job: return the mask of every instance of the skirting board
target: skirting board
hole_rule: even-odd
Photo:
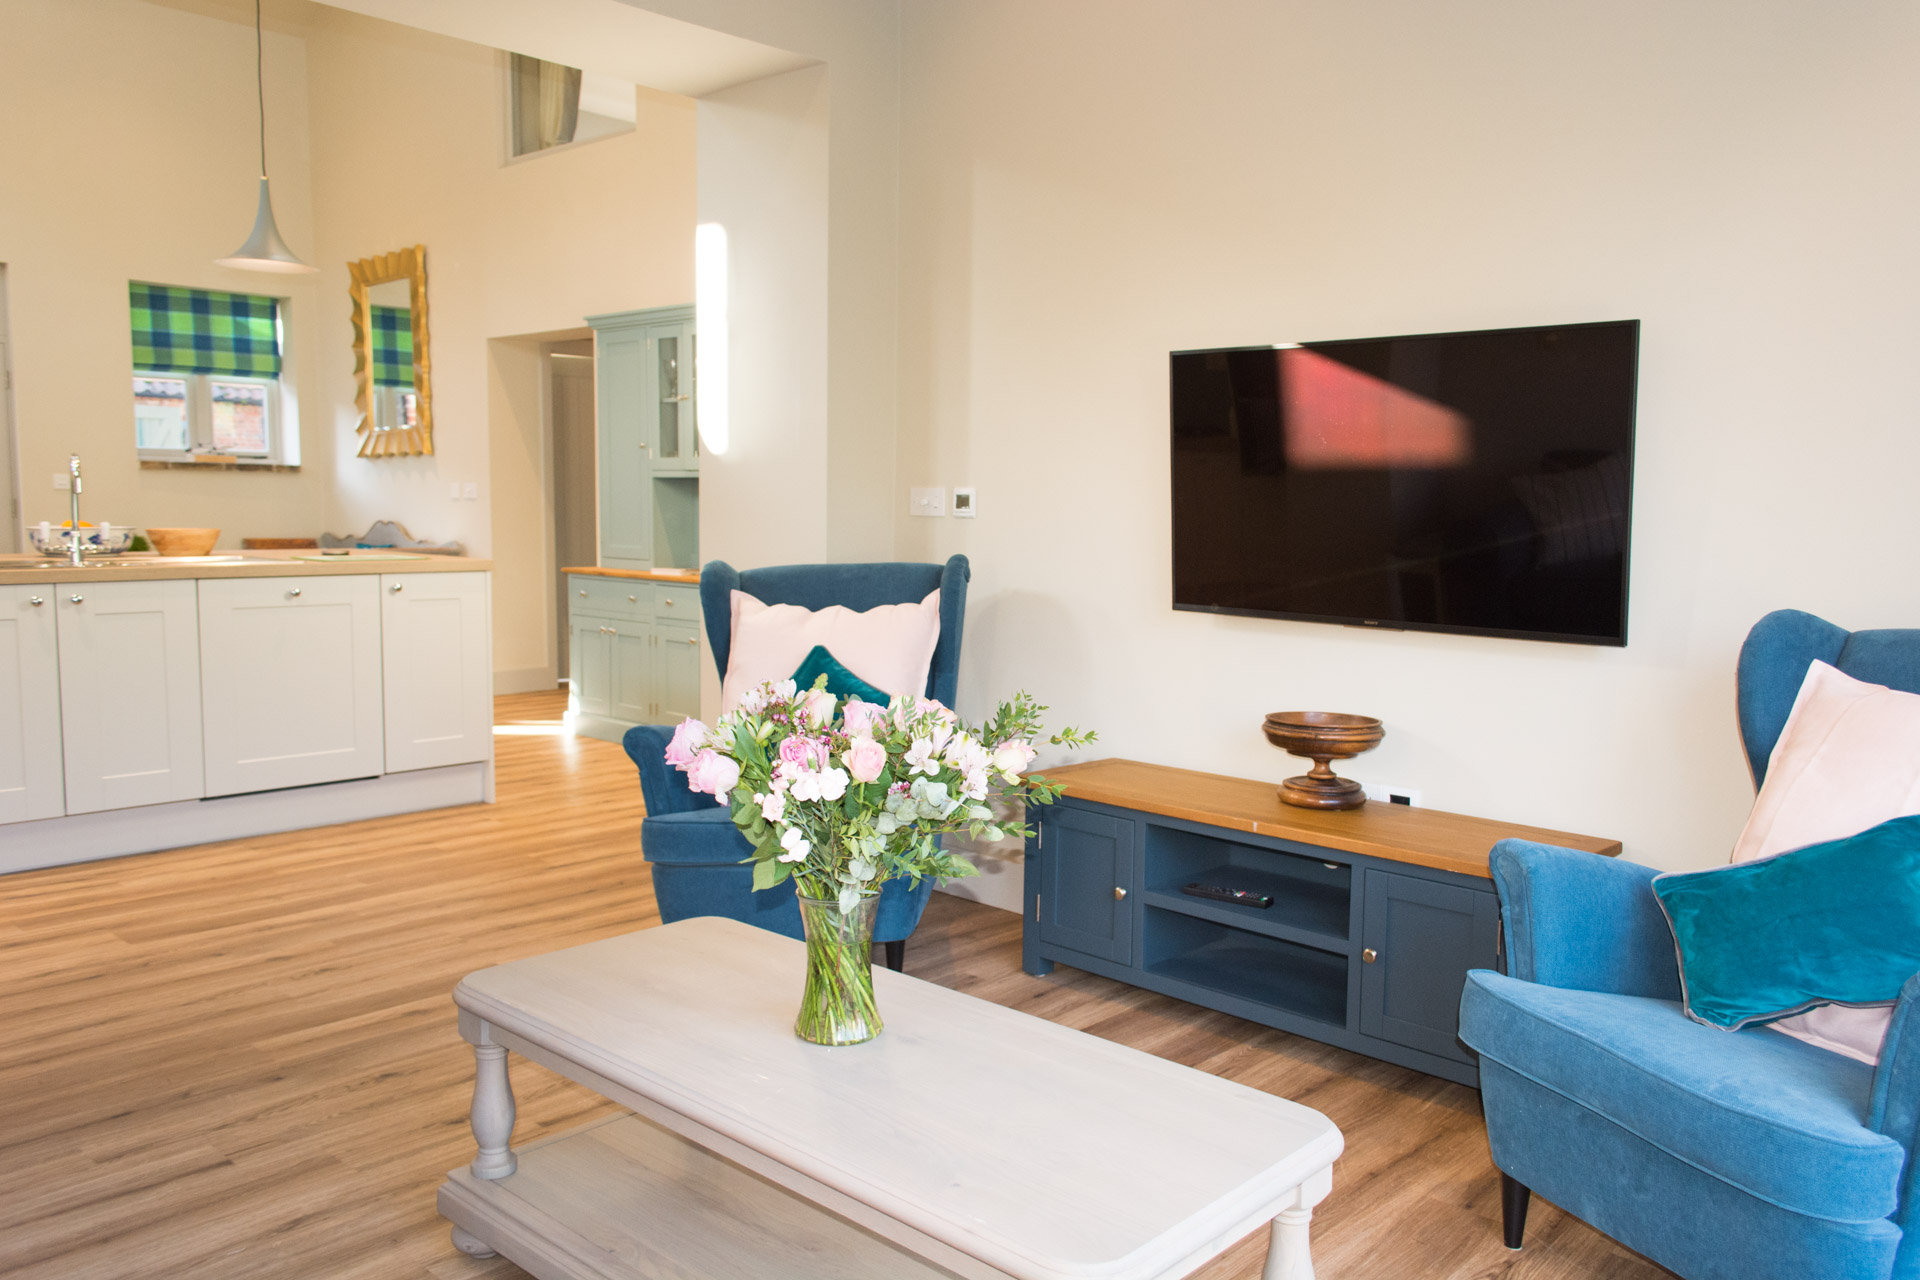
[[[491,764],[475,763],[390,774],[375,778],[210,799],[186,801],[0,825],[0,873],[48,867],[474,803],[492,801]]]
[[[497,695],[538,692],[549,692],[561,687],[554,667],[547,667],[503,670],[495,670],[493,674],[493,693]]]

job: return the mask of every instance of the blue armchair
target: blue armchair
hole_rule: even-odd
[[[622,745],[639,770],[646,811],[641,838],[662,919],[667,922],[697,916],[724,916],[797,938],[804,936],[792,882],[756,893],[751,887],[750,844],[732,825],[726,806],[687,788],[685,774],[666,765],[664,753],[674,726],[642,725],[627,730]],[[925,694],[951,706],[954,701],[970,570],[965,556],[953,556],[945,564],[889,563],[782,566],[740,571],[721,561],[708,562],[701,574],[702,605],[711,651],[724,680],[731,647],[731,592],[737,588],[769,604],[792,604],[816,610],[837,604],[861,612],[881,605],[916,602],[940,588],[940,629]],[[897,970],[903,966],[905,940],[917,926],[934,886],[924,878],[916,888],[898,879],[882,887],[873,937],[883,944],[888,966]]]
[[[1502,906],[1508,972],[1471,971],[1462,996],[1460,1036],[1481,1055],[1482,1097],[1493,1161],[1501,1173],[1506,1244],[1521,1247],[1530,1189],[1689,1280],[1916,1280],[1920,1275],[1920,1238],[1902,1234],[1910,1221],[1920,1226],[1920,1184],[1907,1160],[1920,1134],[1920,974],[1905,985],[1876,1068],[1759,1027],[1728,1033],[1684,1017],[1672,937],[1650,888],[1651,868],[1511,839],[1492,850],[1492,869]],[[1859,678],[1920,693],[1920,630],[1846,631],[1805,613],[1781,610],[1761,620],[1746,639],[1738,665],[1738,719],[1757,787],[1810,661],[1818,657]]]

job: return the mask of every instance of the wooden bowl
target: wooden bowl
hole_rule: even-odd
[[[1335,776],[1328,764],[1331,760],[1351,758],[1375,747],[1385,736],[1381,721],[1372,717],[1330,712],[1278,712],[1269,714],[1262,723],[1267,740],[1289,753],[1315,761],[1310,773],[1286,779],[1278,790],[1283,803],[1317,809],[1355,809],[1365,803],[1364,789],[1356,782]]]
[[[155,552],[162,556],[203,556],[211,553],[221,532],[218,528],[147,528],[146,533],[149,542]]]

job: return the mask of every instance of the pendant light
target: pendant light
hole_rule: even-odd
[[[266,165],[264,98],[263,44],[260,0],[256,0],[256,81],[259,107],[261,174],[259,182],[259,200],[255,223],[247,240],[232,255],[214,260],[217,265],[244,270],[280,273],[314,273],[318,269],[301,261],[286,244],[277,229],[272,209]]]

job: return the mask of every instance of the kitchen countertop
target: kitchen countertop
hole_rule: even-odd
[[[411,559],[384,558],[402,552],[356,551],[346,556],[314,560],[293,558],[317,553],[309,549],[218,552],[209,557],[161,557],[148,552],[90,559],[79,568],[34,554],[0,555],[0,585],[94,581],[147,581],[177,579],[284,577],[425,573],[491,570],[491,560],[465,557],[426,555]]]
[[[635,570],[592,566],[562,567],[562,574],[656,581],[685,585],[698,585],[700,579],[698,570],[678,569]]]

